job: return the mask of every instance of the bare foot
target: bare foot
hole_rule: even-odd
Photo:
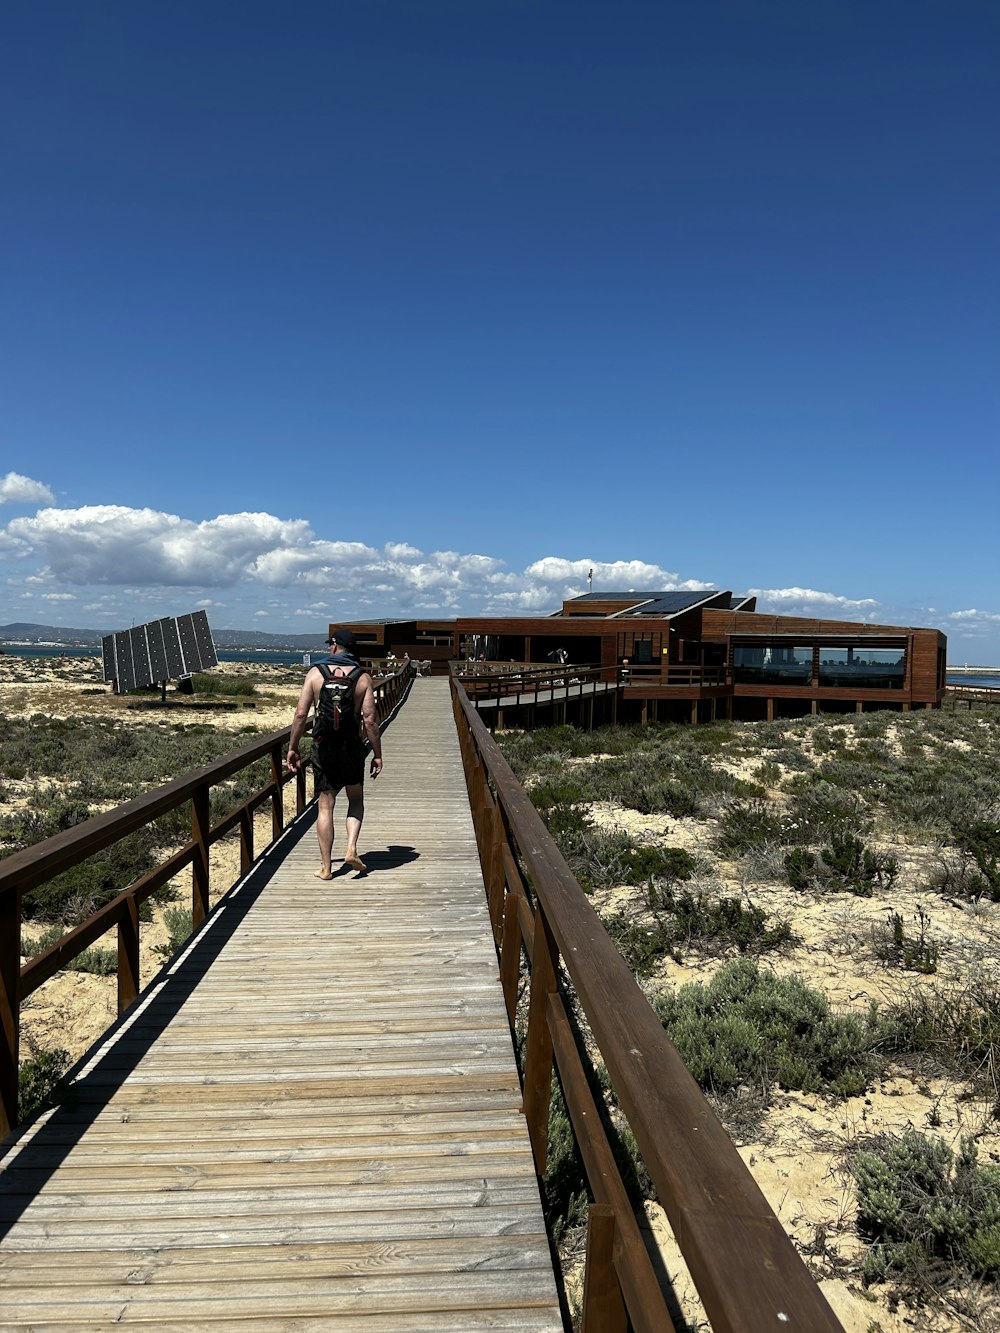
[[[326,881],[332,879],[332,872],[321,867],[314,872],[315,877],[321,880]]]
[[[344,864],[349,866],[357,872],[361,873],[365,872],[367,868],[364,862],[361,860],[356,851],[345,854]]]

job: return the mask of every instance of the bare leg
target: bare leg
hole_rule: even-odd
[[[363,820],[364,813],[363,784],[353,784],[345,788],[348,800],[348,809],[346,820],[347,845],[343,862],[357,871],[363,871],[367,868],[357,853],[357,843]]]
[[[323,880],[329,880],[332,876],[331,863],[333,843],[333,817],[336,798],[334,793],[327,791],[319,792],[317,803],[317,834],[321,857],[320,867],[315,873],[317,877]]]

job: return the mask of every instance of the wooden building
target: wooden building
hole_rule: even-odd
[[[619,678],[625,714],[666,720],[767,719],[808,713],[939,706],[945,694],[946,638],[939,630],[757,613],[753,597],[735,597],[729,591],[591,592],[564,602],[560,611],[547,617],[471,617],[448,620],[396,620],[352,622],[362,656],[383,657],[390,652],[432,662],[432,670],[445,670],[448,662],[483,659],[489,662],[548,663],[559,649],[565,649],[570,665],[601,666],[608,680]]]

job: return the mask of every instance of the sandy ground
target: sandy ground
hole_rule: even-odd
[[[895,889],[872,900],[831,892],[815,899],[776,881],[747,881],[737,865],[719,861],[709,853],[712,822],[647,816],[606,803],[590,810],[596,821],[705,856],[706,887],[743,897],[792,924],[796,943],[765,961],[779,973],[797,973],[845,1008],[898,996],[904,988],[964,982],[977,973],[996,976],[1000,964],[995,951],[1000,906],[955,904],[924,887],[935,851],[899,843],[883,845],[899,856],[903,868]],[[955,1313],[890,1309],[881,1288],[865,1293],[855,1276],[860,1247],[854,1226],[853,1189],[842,1168],[843,1153],[859,1135],[916,1128],[956,1142],[962,1134],[977,1133],[981,1160],[1000,1161],[1000,1139],[988,1107],[966,1098],[966,1090],[939,1078],[915,1082],[901,1071],[861,1096],[839,1101],[793,1094],[780,1094],[753,1140],[737,1145],[766,1197],[820,1281],[847,1333],[901,1333],[905,1330],[999,1329],[992,1296],[984,1297],[982,1317],[975,1323]],[[102,687],[99,660],[0,658],[0,708],[9,715],[121,715],[126,705]],[[116,980],[66,972],[47,983],[26,1002],[22,1015],[22,1055],[61,1046],[77,1059],[114,1018]],[[191,719],[236,731],[249,723],[271,731],[288,725],[303,673],[295,668],[232,664],[219,670],[264,679],[268,696],[249,711],[192,710]],[[875,955],[872,936],[895,910],[911,923],[919,909],[927,914],[927,932],[942,948],[938,974],[926,978],[886,967]],[[697,1300],[661,1210],[650,1205],[647,1222],[692,1320],[699,1321]],[[665,961],[649,989],[708,978],[719,963],[694,956]],[[142,982],[146,985],[164,963],[158,950],[167,938],[161,912],[141,930]],[[231,839],[212,848],[213,896],[233,882],[239,873],[238,843]],[[634,890],[594,896],[598,909],[627,904],[642,910]],[[258,814],[257,848],[269,839],[269,813]],[[178,885],[178,904],[190,901],[190,878],[186,874]]]

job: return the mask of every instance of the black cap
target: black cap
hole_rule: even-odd
[[[334,632],[327,641],[331,645],[335,642],[342,649],[349,652],[353,652],[356,647],[356,637],[353,631],[346,629],[342,629]]]

